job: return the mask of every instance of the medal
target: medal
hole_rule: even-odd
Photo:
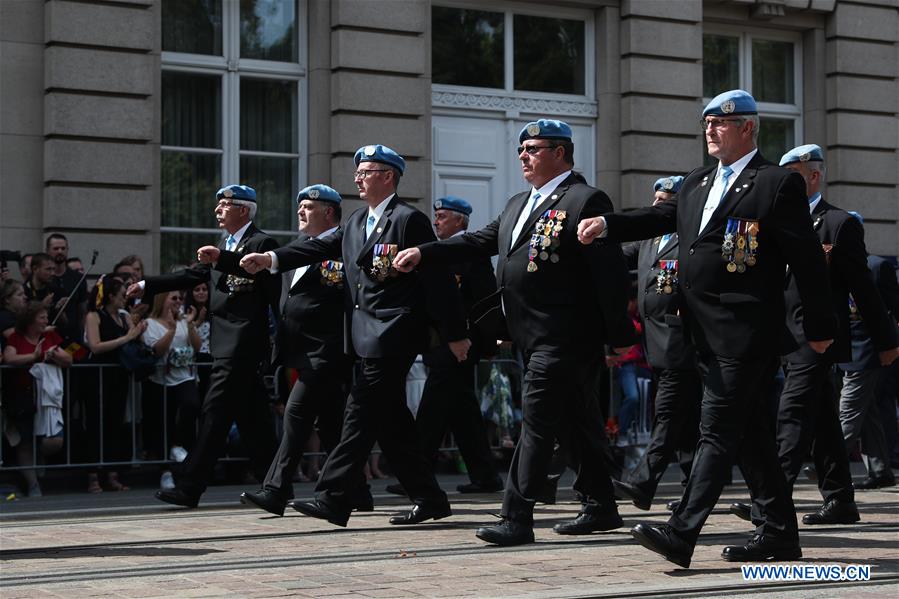
[[[745,261],[746,265],[751,266],[755,266],[757,261],[755,257],[756,256],[751,255],[747,257]]]
[[[549,256],[550,261],[553,263],[558,263],[560,259],[558,254],[556,254],[554,253]]]
[[[536,263],[532,261],[528,262],[527,271],[530,273],[536,272],[538,268]]]
[[[746,265],[741,263],[736,265],[736,269],[738,273],[744,273],[746,270]]]
[[[673,289],[671,285],[667,285],[663,287],[663,290],[665,294],[671,294],[673,293]]]
[[[732,273],[736,271],[737,269],[737,265],[733,262],[729,262],[726,267],[727,271]]]

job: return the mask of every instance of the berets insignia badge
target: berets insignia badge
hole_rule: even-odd
[[[722,112],[726,114],[732,113],[736,107],[734,100],[727,100],[720,105],[720,107]]]
[[[442,204],[443,205],[441,200],[437,200],[434,204],[435,211],[436,210],[438,210],[442,208]]]
[[[662,188],[667,191],[673,189],[674,185],[674,181],[670,178],[666,178],[663,182],[662,184]]]
[[[376,147],[372,145],[371,145],[364,147],[363,153],[367,156],[371,156],[375,154],[376,152]]]
[[[527,127],[527,131],[528,135],[533,136],[537,136],[540,132],[540,128],[538,124],[534,123],[532,123]]]
[[[320,191],[317,189],[310,189],[308,193],[308,197],[313,200],[319,199],[320,195]]]
[[[799,160],[802,162],[806,162],[810,160],[811,156],[811,152],[807,152],[805,153],[804,153],[799,156]]]
[[[222,191],[222,196],[226,198],[232,198],[234,194],[232,190],[227,188]]]

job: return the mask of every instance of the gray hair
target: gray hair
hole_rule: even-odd
[[[237,199],[231,199],[230,201],[234,204],[239,206],[248,208],[249,213],[248,217],[250,221],[254,220],[257,210],[258,206],[256,202],[249,201]]]
[[[758,143],[758,140],[760,124],[760,120],[758,115],[745,115],[741,118],[743,123],[747,122],[751,122],[753,125],[752,134],[753,142],[757,147]]]

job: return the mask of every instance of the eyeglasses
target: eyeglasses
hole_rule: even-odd
[[[390,169],[367,169],[363,170],[358,170],[353,173],[354,179],[365,179],[373,173],[385,172]]]
[[[552,145],[546,146],[539,146],[533,145],[531,146],[519,146],[517,149],[518,156],[519,155],[524,152],[532,156],[537,154],[540,150],[545,149],[551,149],[557,147]]]
[[[743,120],[739,118],[732,118],[728,119],[700,119],[700,126],[702,131],[706,131],[709,126],[716,129],[720,129],[726,127],[728,123],[735,122],[740,122]]]

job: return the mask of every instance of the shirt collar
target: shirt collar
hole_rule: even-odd
[[[822,194],[820,192],[816,192],[814,195],[809,198],[809,209],[810,213],[813,213],[815,208],[818,204],[822,198]]]
[[[567,170],[549,181],[540,188],[538,189],[532,187],[531,194],[531,198],[536,193],[540,193],[541,197],[541,202],[546,198],[571,174],[571,170]]]
[[[729,181],[730,182],[736,181],[736,180],[752,158],[758,153],[757,147],[745,155],[728,166],[733,170],[733,174]],[[722,165],[719,160],[718,173],[720,173]]]
[[[320,239],[326,237],[336,231],[339,227],[339,225],[337,225],[323,232],[316,236],[316,238]]]
[[[238,231],[231,235],[234,239],[234,243],[235,249],[238,245],[245,234],[247,230],[252,223],[252,221],[250,221],[238,230]]]
[[[385,210],[389,202],[395,197],[396,193],[392,193],[380,203],[376,206],[374,208],[370,207],[368,209],[368,214],[375,217],[375,222],[379,221]]]

